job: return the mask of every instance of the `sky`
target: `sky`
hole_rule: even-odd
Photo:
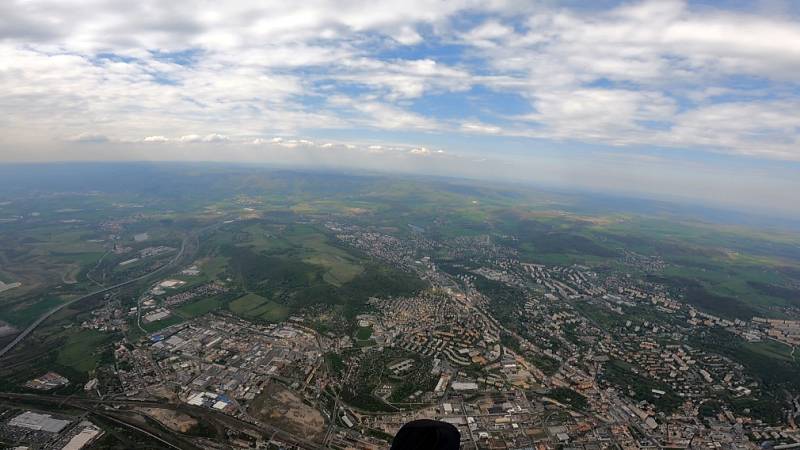
[[[800,216],[800,1],[523,1],[501,0],[306,1],[8,0],[0,2],[0,163],[28,161],[138,160],[251,161],[291,166],[344,168],[462,176],[677,199]]]

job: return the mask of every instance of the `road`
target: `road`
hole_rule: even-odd
[[[182,450],[200,450],[187,437],[143,424],[132,418],[129,411],[106,410],[102,409],[101,402],[87,402],[77,398],[52,396],[33,394],[0,393],[0,399],[12,402],[37,402],[57,405],[54,409],[58,411],[66,404],[70,407],[85,411],[90,414],[115,423],[126,428],[131,431],[143,434],[171,448]]]
[[[182,241],[180,250],[176,256],[166,264],[144,275],[138,277],[112,286],[106,287],[83,296],[69,301],[59,305],[45,313],[41,316],[24,330],[12,341],[0,351],[0,359],[15,347],[40,325],[53,315],[63,309],[73,304],[94,296],[105,293],[124,286],[129,285],[147,278],[167,269],[180,260],[184,253],[189,236],[187,236]]]
[[[179,433],[163,433],[156,429],[149,428],[145,429],[134,421],[128,422],[123,415],[131,413],[141,414],[136,408],[148,407],[171,410],[186,413],[193,417],[199,417],[216,422],[230,429],[240,431],[249,430],[262,434],[270,434],[281,440],[303,449],[312,449],[319,448],[319,443],[309,441],[303,436],[298,436],[282,429],[259,421],[252,423],[230,415],[208,408],[180,403],[174,403],[152,400],[126,399],[90,399],[70,396],[64,397],[52,395],[0,392],[0,400],[24,402],[41,402],[57,405],[55,409],[59,409],[65,405],[84,410],[105,418],[113,420],[134,430],[141,432],[162,442],[174,448],[196,448],[186,440],[191,438]]]

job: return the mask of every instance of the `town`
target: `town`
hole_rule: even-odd
[[[404,239],[352,224],[328,222],[321,224],[343,245],[353,247],[390,266],[415,274],[429,284],[413,296],[371,298],[349,327],[321,330],[315,325],[328,309],[311,309],[275,323],[250,320],[229,310],[216,310],[183,320],[186,305],[236,292],[234,280],[203,281],[203,264],[194,261],[179,269],[179,277],[165,277],[151,284],[132,307],[111,294],[81,327],[131,336],[113,344],[113,379],[92,379],[82,389],[88,397],[112,404],[164,402],[214,414],[217,420],[228,420],[227,442],[239,448],[384,448],[403,424],[418,418],[434,418],[457,426],[465,449],[522,448],[756,448],[766,441],[780,449],[800,446],[795,420],[800,417],[800,404],[795,396],[792,409],[777,408],[777,423],[738,405],[754,405],[769,392],[742,363],[704,344],[721,332],[744,342],[768,342],[795,347],[800,341],[800,321],[753,317],[751,321],[723,319],[683,303],[681,292],[638,275],[579,266],[522,263],[516,252],[488,236],[440,241],[427,238],[417,227]],[[9,411],[1,432],[47,448],[82,448],[104,433],[89,421],[38,415],[36,411]],[[663,260],[626,252],[619,263],[642,274],[663,270]],[[183,429],[194,422],[177,409],[149,408],[148,418]],[[31,378],[25,387],[43,392],[69,385],[70,380],[53,371]],[[175,249],[155,247],[139,254],[159,255]]]

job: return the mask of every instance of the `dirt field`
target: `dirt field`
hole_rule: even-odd
[[[141,411],[170,429],[177,432],[184,433],[188,432],[193,426],[197,425],[197,421],[193,418],[185,414],[175,411],[165,409],[153,408],[141,408]]]
[[[324,435],[325,427],[325,422],[320,412],[303,403],[298,396],[286,388],[276,383],[270,383],[250,405],[249,412],[259,419],[284,430],[302,435],[311,440],[320,441]]]
[[[74,264],[71,264],[66,267],[65,271],[62,275],[62,281],[66,284],[73,284],[77,283],[77,277],[80,273],[81,267],[78,263]]]

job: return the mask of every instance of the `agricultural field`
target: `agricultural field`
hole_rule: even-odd
[[[23,298],[15,302],[10,301],[0,304],[0,316],[5,321],[18,327],[22,327],[29,324],[34,321],[41,315],[66,301],[65,299],[55,296],[50,296],[46,297],[37,297]]]
[[[110,335],[92,330],[68,330],[65,337],[66,341],[63,346],[59,349],[56,361],[60,365],[72,368],[76,371],[84,373],[88,373],[94,370],[98,365],[100,358],[99,350],[105,344],[110,343]]]
[[[202,315],[221,308],[223,304],[222,300],[216,297],[209,297],[182,305],[176,309],[176,313],[180,316],[187,319]]]
[[[250,294],[229,303],[228,309],[242,316],[270,321],[282,320],[295,311],[313,304],[338,305],[344,307],[351,314],[358,310],[368,297],[381,292],[412,292],[420,287],[419,280],[376,263],[341,245],[319,227],[300,223],[286,223],[282,220],[252,219],[225,225],[209,236],[202,249],[201,269],[225,275]]]
[[[240,248],[245,248],[257,254],[288,257],[321,268],[323,272],[323,280],[337,287],[352,280],[364,270],[357,258],[340,248],[330,244],[330,238],[312,226],[296,224],[289,225],[256,222],[238,227],[230,227],[222,230],[215,235],[213,239],[220,244],[231,244]],[[219,274],[220,268],[212,264],[211,269]]]
[[[232,301],[228,306],[231,311],[241,316],[249,318],[257,318],[272,322],[279,322],[286,319],[289,313],[289,309],[285,306],[255,294],[251,293]]]

